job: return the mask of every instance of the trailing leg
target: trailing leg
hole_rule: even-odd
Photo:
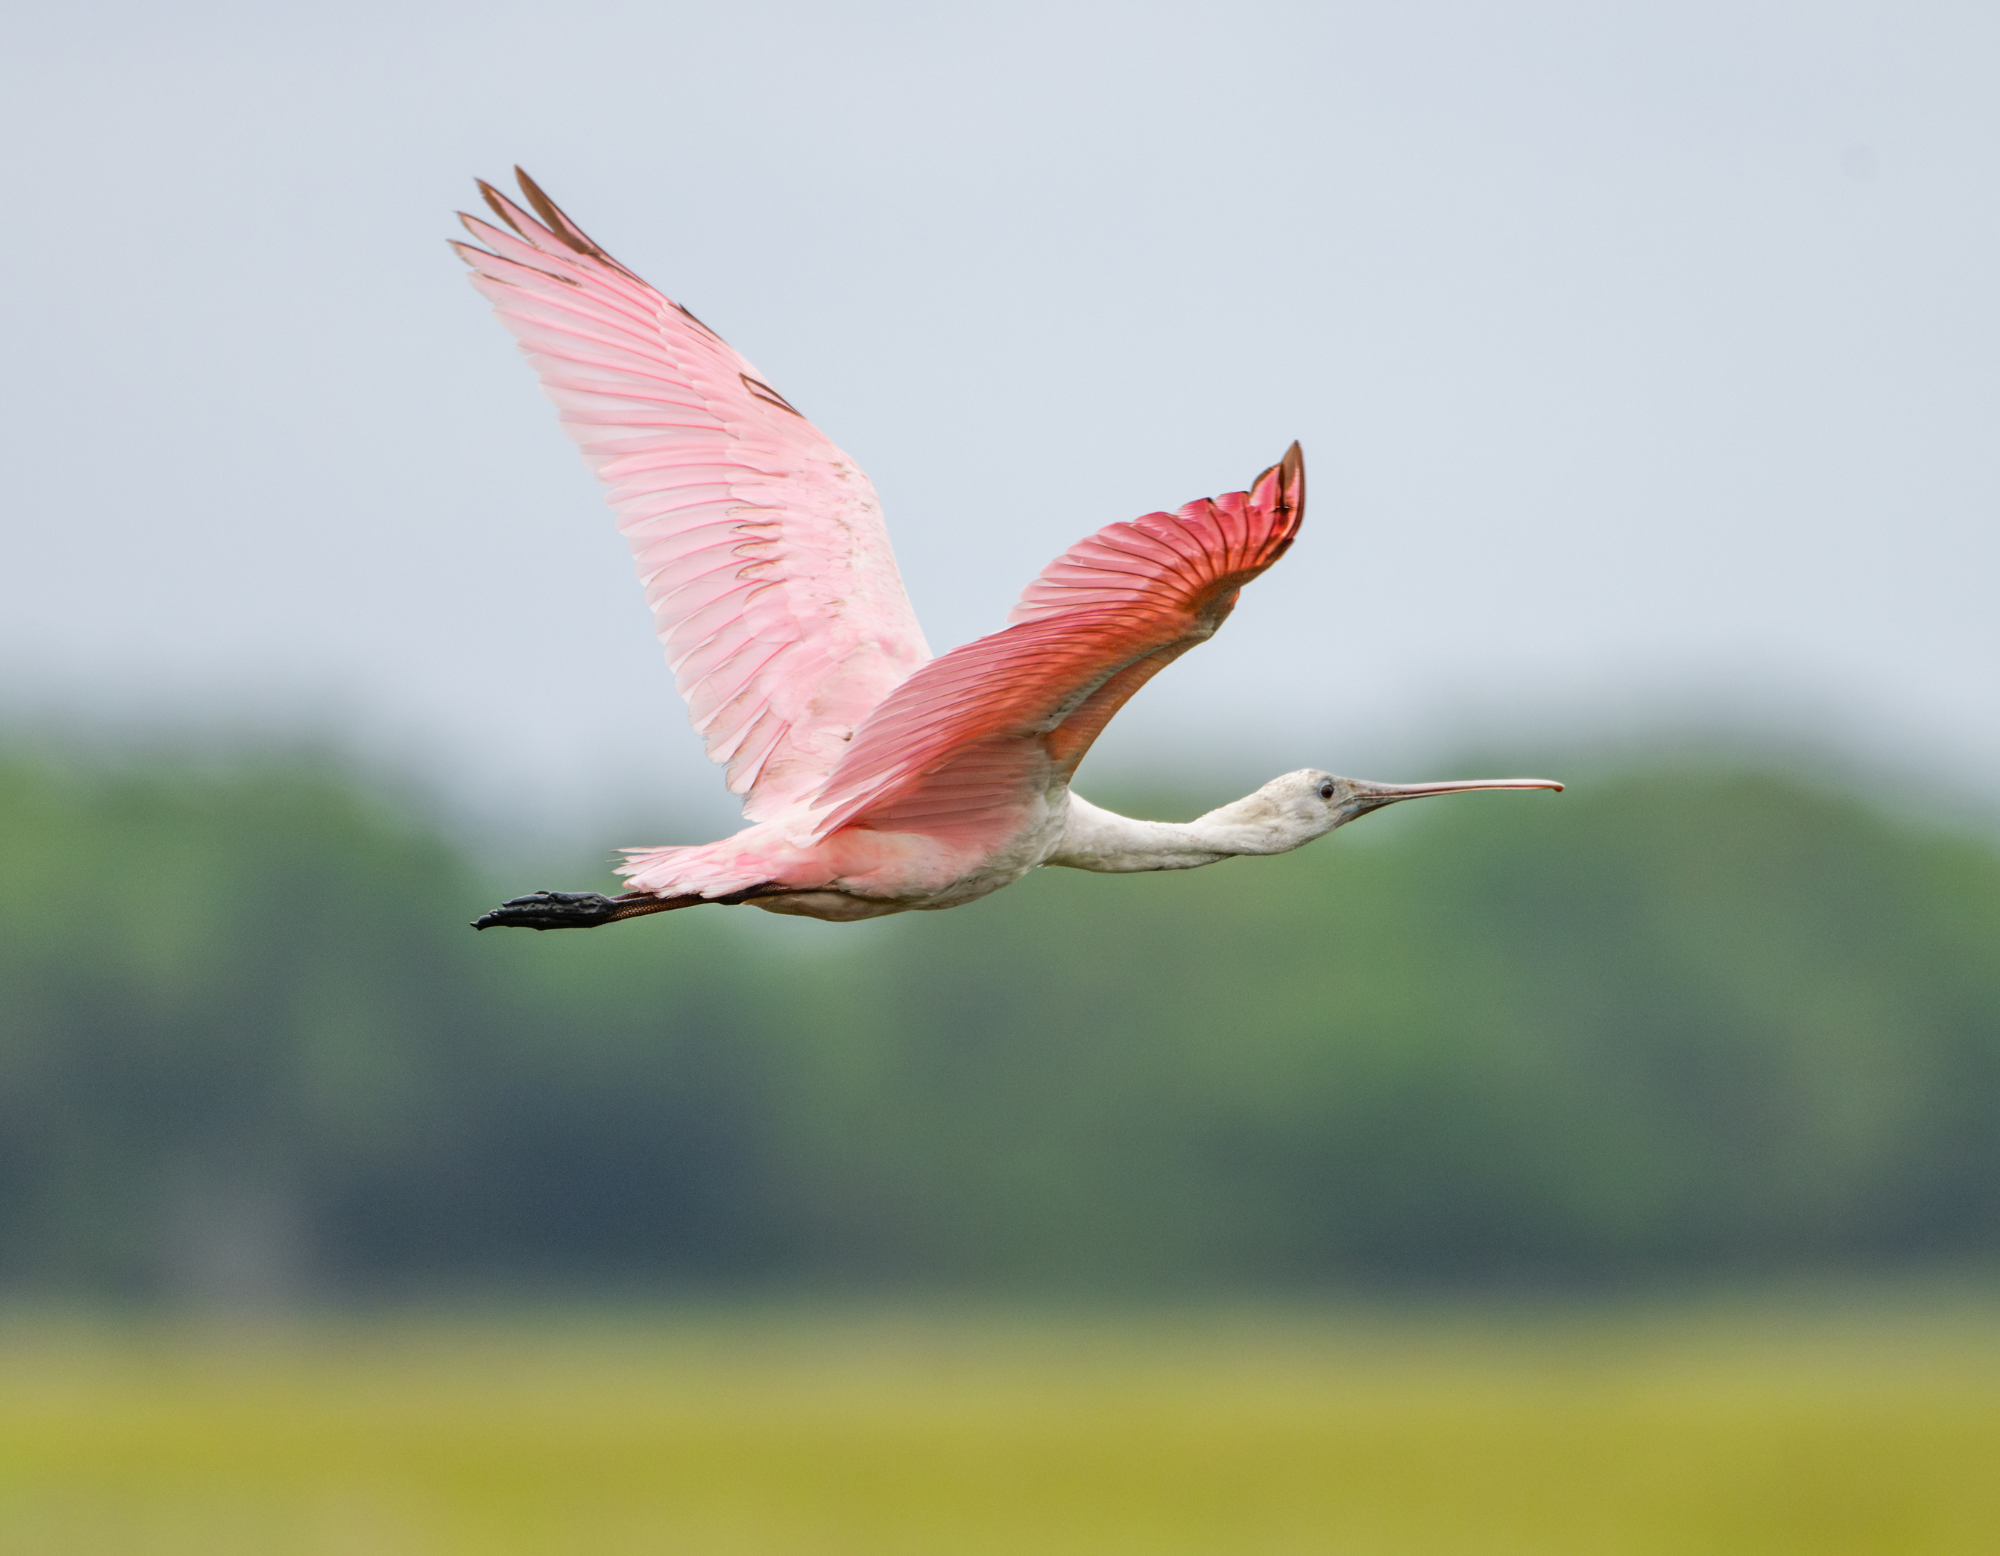
[[[474,921],[472,927],[482,930],[491,927],[518,927],[539,930],[595,927],[624,919],[693,906],[707,900],[698,895],[681,895],[662,898],[646,892],[628,892],[614,898],[592,892],[537,892],[511,899]]]

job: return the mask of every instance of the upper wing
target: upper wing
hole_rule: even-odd
[[[461,218],[485,249],[454,243],[561,412],[561,421],[601,480],[631,548],[670,666],[711,759],[727,763],[727,782],[752,821],[774,815],[821,784],[865,716],[930,655],[900,580],[874,488],[866,476],[712,331],[603,252],[516,169],[538,222],[482,181],[486,201],[512,232],[466,215]]]
[[[1067,777],[1120,706],[1166,664],[1213,634],[1234,606],[1239,589],[1281,557],[1297,534],[1305,507],[1302,453],[1295,443],[1280,464],[1262,473],[1251,489],[1103,528],[1056,559],[1024,592],[1007,629],[952,651],[913,674],[864,722],[847,753],[813,801],[813,836],[823,836],[842,825],[939,830],[979,829],[1009,813],[1050,777]]]

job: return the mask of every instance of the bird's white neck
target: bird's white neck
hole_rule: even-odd
[[[1286,808],[1272,803],[1263,789],[1184,824],[1130,818],[1096,806],[1072,793],[1068,795],[1068,815],[1061,841],[1045,864],[1112,873],[1189,869],[1241,855],[1282,853],[1294,849],[1331,829],[1328,824],[1308,829]]]

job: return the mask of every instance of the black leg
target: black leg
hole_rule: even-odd
[[[693,894],[662,897],[641,890],[610,897],[595,893],[573,893],[542,891],[511,899],[473,922],[473,928],[520,927],[538,930],[595,927],[625,919],[710,903],[718,905],[735,905],[773,890],[767,885],[712,899]]]
[[[613,921],[615,905],[612,898],[594,892],[554,892],[543,890],[509,900],[475,920],[472,927],[482,930],[491,927],[519,927],[539,930],[594,927]]]

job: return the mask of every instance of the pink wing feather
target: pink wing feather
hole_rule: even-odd
[[[930,656],[899,576],[874,487],[865,474],[711,330],[606,254],[516,169],[539,222],[483,182],[485,200],[511,231],[466,215],[460,219],[485,248],[453,244],[534,368],[568,432],[607,488],[691,720],[752,822],[776,815],[823,784],[866,715]]]
[[[980,835],[1004,833],[1018,809],[1052,779],[1067,779],[1119,706],[1164,666],[1213,634],[1233,608],[1240,588],[1283,556],[1298,532],[1304,509],[1303,457],[1295,443],[1280,464],[1262,473],[1251,490],[1108,526],[1069,549],[1028,586],[1005,629],[933,660],[896,688],[865,722],[813,803],[812,836],[823,837],[844,825]]]

